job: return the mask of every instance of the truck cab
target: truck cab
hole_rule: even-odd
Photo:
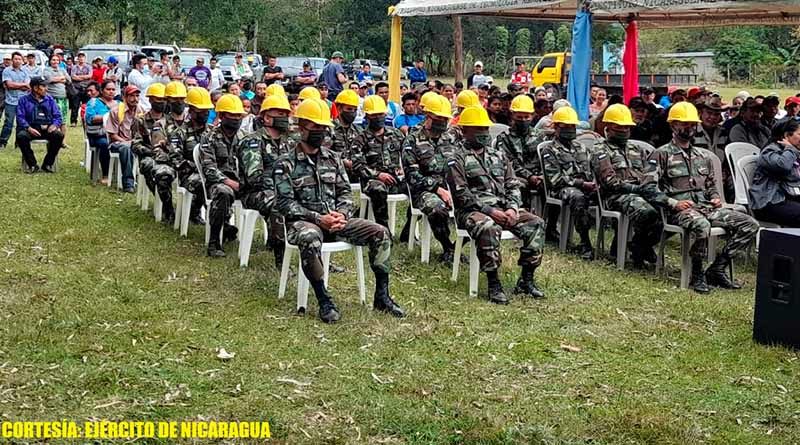
[[[533,68],[531,74],[533,87],[538,87],[548,83],[555,85],[561,85],[565,84],[566,77],[571,65],[571,53],[560,52],[558,53],[549,53],[544,55]]]

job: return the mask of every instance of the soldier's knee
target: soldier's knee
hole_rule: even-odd
[[[689,225],[688,228],[696,238],[700,239],[707,238],[709,234],[711,227],[711,223],[704,217],[694,219]]]
[[[433,208],[433,209],[428,216],[429,221],[433,224],[447,224],[449,217],[449,213],[446,207],[442,204]]]

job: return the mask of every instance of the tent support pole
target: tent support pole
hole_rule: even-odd
[[[454,28],[454,33],[453,37],[454,45],[454,60],[455,82],[464,81],[463,50],[463,33],[460,14],[452,16]]]

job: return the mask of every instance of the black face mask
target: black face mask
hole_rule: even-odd
[[[430,132],[434,134],[440,134],[444,133],[447,129],[448,124],[447,121],[433,120],[431,123]]]
[[[558,137],[560,140],[570,142],[576,139],[577,135],[577,132],[575,128],[561,128],[559,131],[559,135]]]
[[[514,121],[514,128],[517,133],[521,135],[527,134],[529,130],[531,122],[532,121],[524,120],[520,120],[518,121]]]
[[[371,131],[377,131],[384,128],[385,127],[385,123],[384,119],[373,119],[368,121],[368,126]]]
[[[178,115],[183,113],[185,108],[185,103],[181,102],[173,102],[171,103],[170,104],[170,109],[171,113]]]
[[[695,132],[693,128],[677,130],[674,133],[675,137],[678,141],[686,143],[692,140]]]
[[[349,125],[353,123],[355,119],[356,115],[356,112],[346,112],[342,111],[339,115],[340,119],[345,125]]]
[[[164,113],[167,108],[167,103],[165,102],[152,102],[151,105],[152,110],[158,113]]]
[[[277,116],[272,118],[272,123],[271,127],[277,130],[282,133],[288,132],[289,126],[289,118],[286,116]]]
[[[487,132],[483,133],[477,133],[473,135],[471,139],[465,139],[465,147],[472,150],[479,150],[489,146],[491,143],[491,135]]]
[[[206,124],[208,121],[209,115],[209,111],[205,110],[201,111],[197,111],[193,113],[193,117],[192,120],[196,123],[201,124],[199,123]]]
[[[232,133],[236,132],[240,129],[241,125],[241,119],[222,118],[220,122],[223,129],[227,130]]]
[[[315,149],[319,149],[325,139],[326,134],[325,130],[307,130],[309,135],[305,138],[304,142]]]

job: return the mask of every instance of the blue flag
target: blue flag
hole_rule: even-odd
[[[577,13],[572,32],[571,59],[571,68],[569,73],[567,99],[576,111],[581,121],[589,121],[589,110],[591,67],[592,57],[591,36],[592,13],[582,10]]]

